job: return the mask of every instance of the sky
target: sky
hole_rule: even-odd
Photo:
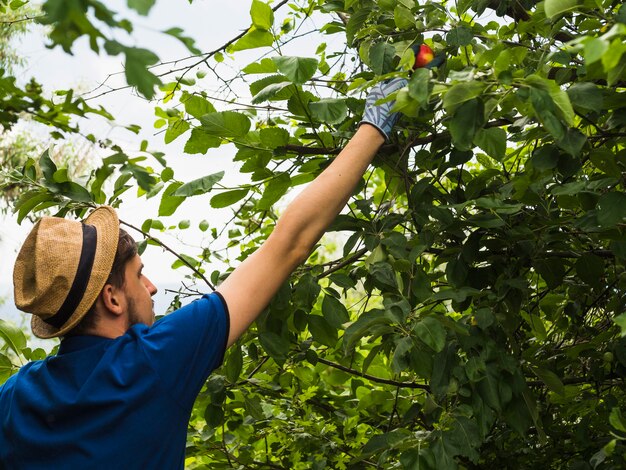
[[[132,38],[120,38],[123,42],[153,50],[163,63],[189,56],[189,52],[180,42],[159,32],[175,26],[182,27],[185,35],[194,38],[199,49],[209,51],[216,49],[250,26],[249,0],[194,0],[192,4],[185,0],[159,0],[147,18],[139,16],[128,10],[123,1],[105,1],[108,7],[131,19],[135,29]],[[153,127],[154,118],[154,104],[136,96],[131,90],[120,90],[95,99],[90,104],[101,104],[119,120],[114,127],[102,119],[92,119],[81,123],[82,132],[92,132],[98,137],[107,137],[131,152],[139,148],[140,141],[147,138],[150,148],[163,151],[178,180],[187,181],[222,170],[227,174],[222,182],[228,185],[239,184],[241,176],[231,159],[234,151],[224,146],[206,155],[192,156],[182,154],[183,138],[166,146],[163,142],[163,135]],[[104,90],[125,84],[120,73],[123,69],[120,57],[111,57],[102,53],[98,55],[89,49],[85,41],[76,42],[72,55],[65,54],[60,48],[47,49],[42,27],[35,27],[32,33],[24,37],[19,45],[20,54],[27,59],[27,65],[18,77],[24,81],[34,77],[48,90],[76,87],[81,90],[99,90],[93,96]],[[19,226],[11,215],[0,221],[0,298],[6,301],[0,308],[0,317],[14,316],[11,295],[11,277],[15,257],[31,226],[26,222]],[[212,227],[220,228],[231,215],[229,210],[216,211],[209,206],[209,196],[196,196],[185,201],[175,215],[163,221],[167,224],[177,224],[179,220],[190,219],[196,223],[206,218]],[[185,271],[172,271],[169,267],[176,259],[156,247],[149,247],[143,257],[146,274],[159,286],[170,288],[177,285]],[[159,197],[149,200],[128,197],[119,211],[119,218],[138,226],[148,217],[157,218]],[[188,245],[191,254],[195,253],[194,248],[202,243],[202,234],[197,229],[193,232],[182,232],[181,240],[156,234],[176,249],[184,249]],[[236,63],[223,68],[225,74],[234,74],[238,69],[255,60],[265,51],[238,53]],[[218,82],[208,74],[201,86],[209,91],[218,89]],[[138,124],[143,128],[138,136],[123,129],[123,125]],[[96,150],[98,156],[105,157],[112,152]],[[159,298],[157,302],[162,308],[170,302]],[[311,44],[311,55],[316,44]]]

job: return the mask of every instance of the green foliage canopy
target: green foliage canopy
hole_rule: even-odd
[[[187,198],[209,193],[213,208],[233,207],[234,221],[228,232],[231,246],[240,246],[232,265],[256,249],[270,233],[278,215],[277,204],[289,190],[314,178],[354,133],[363,109],[363,91],[377,81],[396,76],[409,77],[408,86],[397,93],[395,109],[403,113],[393,140],[385,147],[346,210],[331,228],[342,235],[335,251],[320,249],[292,276],[248,333],[228,351],[223,367],[209,379],[195,406],[188,436],[188,468],[401,468],[406,469],[511,468],[623,469],[625,461],[626,288],[626,196],[624,192],[626,161],[626,7],[613,0],[490,1],[293,0],[270,4],[252,0],[249,28],[219,50],[204,55],[198,65],[229,60],[240,51],[259,49],[259,59],[242,69],[240,78],[249,84],[250,101],[230,108],[197,89],[187,72],[167,83],[148,69],[159,59],[150,51],[121,44],[104,36],[105,27],[133,30],[98,1],[46,1],[41,22],[51,25],[50,40],[69,52],[75,39],[87,35],[93,50],[126,56],[126,80],[148,99],[158,95],[171,108],[156,106],[157,126],[163,128],[165,142],[184,139],[186,153],[205,153],[212,148],[234,148],[233,159],[251,182],[232,189],[221,185],[221,172],[187,182],[177,181],[163,154],[151,153],[163,167],[157,172],[115,146],[85,185],[71,180],[45,155],[5,174],[7,181],[29,186],[15,206],[17,219],[46,208],[79,214],[92,204],[120,205],[123,192],[138,187],[140,195],[160,198],[159,217],[171,216]],[[35,84],[20,89],[9,74],[0,76],[1,122],[8,129],[26,111],[61,134],[75,133],[72,117],[104,113],[66,91],[64,103],[46,101]],[[322,19],[315,58],[282,54],[283,45],[303,40],[298,31],[311,15]],[[19,331],[1,323],[6,355],[0,355],[0,373],[7,377],[20,357],[33,358]],[[180,254],[174,268],[186,266],[210,285],[228,273],[204,275],[221,255],[206,248],[195,256]],[[448,59],[437,69],[411,71],[414,45],[425,42]],[[179,29],[168,30],[196,55],[198,46]],[[324,38],[345,37],[346,49],[330,50]],[[166,230],[161,219],[147,219],[143,232]],[[154,2],[129,0],[130,7],[145,15]],[[4,8],[19,9],[22,2],[2,3]],[[196,221],[200,230],[208,230],[207,221]]]

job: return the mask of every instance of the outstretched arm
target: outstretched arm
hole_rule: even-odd
[[[329,166],[297,196],[280,218],[273,232],[262,246],[233,271],[217,290],[225,298],[230,314],[230,329],[228,346],[232,345],[264,309],[280,287],[298,265],[304,262],[325,231],[346,204],[354,189],[385,139],[383,132],[390,132],[393,121],[389,127],[389,115],[383,113],[384,122],[378,122],[381,112],[377,106],[375,119],[367,119],[367,110],[363,123],[348,144]],[[388,94],[400,87],[396,86],[382,90]],[[370,97],[370,105],[383,95]],[[392,106],[388,103],[387,110]]]
[[[281,216],[274,230],[265,243],[232,272],[229,276],[217,289],[225,298],[230,314],[230,331],[228,345],[232,345],[267,305],[280,287],[298,265],[306,259],[317,242],[344,206],[384,140],[379,131],[372,126],[365,124],[360,127],[355,135],[344,149],[326,169],[298,195]]]

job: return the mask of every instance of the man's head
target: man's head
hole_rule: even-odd
[[[112,313],[114,318],[130,323],[130,308],[139,308],[142,318],[153,317],[152,306],[146,314],[146,297],[151,305],[150,297],[157,289],[139,272],[138,277],[128,283],[130,266],[142,265],[133,239],[125,232],[120,232],[119,221],[114,210],[106,206],[101,206],[90,214],[83,223],[60,218],[46,217],[37,222],[21,248],[14,269],[14,294],[16,306],[23,311],[33,314],[32,327],[35,335],[42,338],[48,338],[65,335],[77,326],[89,311],[101,304],[106,312]]]
[[[157,290],[142,273],[136,274],[136,263],[141,261],[137,253],[137,245],[133,238],[124,230],[120,228],[117,249],[110,274],[102,291],[94,303],[76,326],[65,335],[76,335],[92,333],[97,330],[99,320],[102,316],[102,310],[106,304],[102,296],[107,295],[125,293],[130,294],[127,311],[128,315],[128,327],[138,323],[151,324],[154,318],[152,301],[146,310],[145,302],[141,303],[135,297],[144,298],[136,288],[135,277],[143,276],[145,285],[149,283],[151,287],[146,287],[152,296]]]

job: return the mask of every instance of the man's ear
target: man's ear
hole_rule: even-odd
[[[124,309],[123,303],[125,299],[123,297],[123,290],[112,285],[107,283],[103,288],[100,294],[100,297],[104,306],[106,310],[115,315],[120,315],[123,313]]]

